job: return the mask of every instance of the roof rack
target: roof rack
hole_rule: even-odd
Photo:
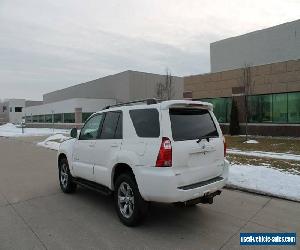
[[[145,99],[133,101],[129,102],[121,103],[113,105],[106,106],[103,110],[108,109],[113,107],[128,106],[139,103],[144,103],[148,105],[155,104],[159,103],[161,100],[158,100],[154,98],[148,98],[150,99]]]

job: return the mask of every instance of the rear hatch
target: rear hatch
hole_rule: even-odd
[[[173,140],[172,141],[172,149],[173,159],[172,166],[179,180],[179,186],[187,185],[211,179],[221,175],[223,170],[224,152],[223,138],[220,129],[215,123],[213,113],[206,109],[188,107],[169,108],[169,111],[171,126]]]

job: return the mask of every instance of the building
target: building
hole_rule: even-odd
[[[133,71],[127,71],[108,76],[59,90],[43,95],[43,104],[32,106],[27,106],[24,110],[24,115],[26,119],[27,126],[42,127],[72,127],[76,126],[80,127],[85,120],[93,113],[100,110],[109,105],[136,100],[156,97],[157,85],[160,82],[164,82],[166,76],[162,75]],[[174,90],[173,99],[181,99],[183,95],[183,78],[173,76]]]
[[[211,44],[211,67],[212,73],[198,75],[188,76],[184,78],[184,82],[185,88],[184,97],[208,101],[214,104],[214,111],[225,133],[229,131],[228,130],[230,120],[231,104],[233,100],[237,103],[239,114],[239,120],[242,134],[245,132],[246,120],[248,124],[248,133],[257,135],[300,136],[300,20],[294,22],[288,23],[236,37],[223,40]]]
[[[0,102],[0,124],[6,123],[11,122],[9,123],[20,124],[22,121],[22,119],[24,115],[24,108],[27,106],[31,106],[41,104],[41,102],[39,101],[33,101],[22,99],[10,99],[6,100],[2,101],[4,102]]]
[[[261,30],[256,31],[236,37],[226,39],[210,44],[211,68],[211,72],[218,72],[245,67],[245,65],[254,66],[300,59],[300,20],[291,22]]]

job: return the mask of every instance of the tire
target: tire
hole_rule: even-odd
[[[68,162],[66,158],[64,158],[60,160],[59,165],[59,181],[61,189],[64,193],[71,193],[75,192],[77,187],[76,183],[73,182],[73,178],[70,172]]]
[[[114,197],[115,207],[120,220],[124,225],[131,227],[139,225],[143,220],[146,216],[148,209],[148,204],[141,196],[137,184],[133,175],[128,173],[129,174],[122,174],[116,179]]]

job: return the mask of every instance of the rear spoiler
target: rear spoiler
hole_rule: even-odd
[[[211,103],[199,101],[181,100],[172,100],[168,101],[164,101],[159,105],[161,105],[161,109],[163,110],[176,107],[191,107],[205,109],[210,110],[208,111],[213,111],[213,106]]]

